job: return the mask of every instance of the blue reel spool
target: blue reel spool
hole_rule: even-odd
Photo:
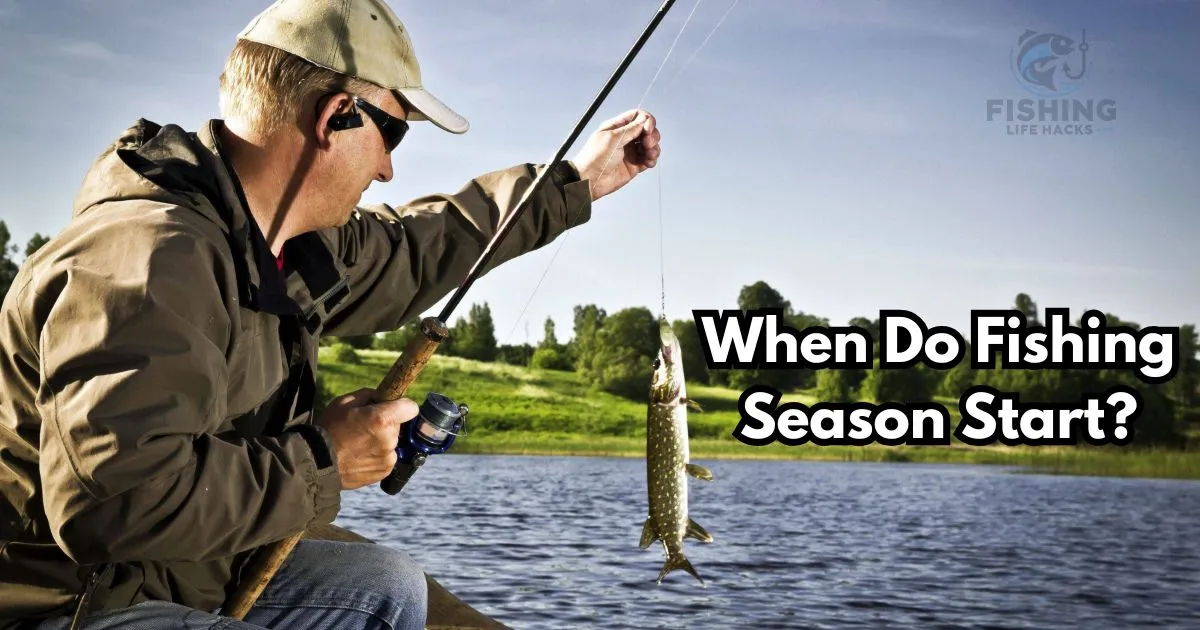
[[[465,425],[468,409],[466,405],[459,405],[446,396],[431,391],[420,407],[418,416],[405,424],[396,450],[398,460],[391,474],[381,482],[381,487],[386,493],[394,495],[400,491],[416,469],[423,465],[429,455],[444,453],[451,447]]]

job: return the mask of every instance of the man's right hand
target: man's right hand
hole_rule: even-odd
[[[406,398],[388,402],[373,403],[375,389],[362,389],[333,400],[316,423],[325,429],[332,440],[343,490],[352,490],[381,481],[391,473],[397,461],[396,449],[402,425],[417,416],[419,411],[417,403]]]

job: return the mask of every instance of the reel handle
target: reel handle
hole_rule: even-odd
[[[422,453],[415,456],[410,464],[403,461],[397,461],[393,471],[384,479],[380,482],[380,486],[383,491],[390,495],[394,495],[400,492],[404,487],[413,474],[425,461],[427,456]]]

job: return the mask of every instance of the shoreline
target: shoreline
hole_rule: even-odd
[[[708,439],[691,439],[691,460],[740,461],[815,461],[857,463],[896,463],[982,465],[1020,468],[1022,473],[1159,479],[1200,480],[1200,451],[1161,451],[1104,449],[1071,447],[1047,447],[1043,450],[1031,450],[1035,447],[905,446],[891,447],[873,446],[782,446],[752,447],[728,440]],[[629,437],[505,432],[476,436],[466,436],[451,449],[451,453],[465,456],[476,455],[570,457],[605,457],[642,460],[645,456],[644,438]]]

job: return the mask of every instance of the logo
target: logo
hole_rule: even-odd
[[[1011,56],[1012,69],[1019,83],[1028,90],[1038,96],[1051,97],[1067,96],[1077,90],[1086,71],[1088,46],[1085,30],[1079,43],[1067,36],[1056,33],[1042,33],[1027,29],[1018,39],[1018,44],[1012,49]]]
[[[1016,44],[1010,49],[1008,62],[1012,75],[1021,87],[1036,98],[995,98],[986,100],[986,116],[989,123],[1003,122],[1007,136],[1089,136],[1099,132],[1110,132],[1117,117],[1116,101],[1111,98],[1067,98],[1084,89],[1089,66],[1088,55],[1090,46],[1086,38],[1086,30],[1082,30],[1078,41],[1062,33],[1027,29],[1016,38]]]

